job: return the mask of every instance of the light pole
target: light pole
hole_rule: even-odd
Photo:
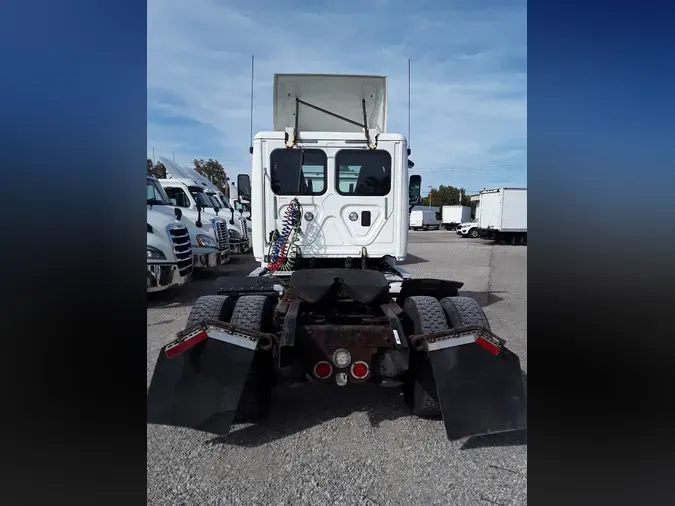
[[[431,207],[431,194],[432,186],[430,185],[428,186],[429,190],[429,211],[432,209],[430,209]]]

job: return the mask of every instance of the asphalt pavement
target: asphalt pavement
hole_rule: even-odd
[[[228,437],[218,438],[190,430],[148,425],[147,438],[148,505],[368,505],[372,506],[487,505],[524,505],[527,501],[527,456],[526,433],[520,432],[448,442],[441,420],[422,420],[409,414],[397,389],[371,387],[344,389],[314,385],[276,390],[270,418],[256,425],[235,425]],[[453,231],[410,232],[406,268],[417,276],[451,279],[466,283],[461,291],[477,299],[484,308],[494,332],[507,340],[507,346],[520,356],[523,369],[527,370],[527,246],[496,245],[479,239],[462,239]],[[234,257],[230,264],[172,292],[156,294],[148,299],[147,367],[149,383],[159,349],[184,327],[192,304],[198,296],[216,293],[222,276],[246,275],[257,266],[250,255]]]

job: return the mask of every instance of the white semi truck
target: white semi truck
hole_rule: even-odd
[[[447,230],[456,229],[458,225],[469,222],[471,218],[471,207],[458,205],[446,205],[442,207],[441,215],[443,227]]]
[[[462,282],[414,277],[399,265],[407,256],[409,205],[419,203],[421,176],[408,176],[410,152],[404,135],[387,132],[387,84],[385,76],[275,75],[273,130],[258,133],[253,140],[251,177],[242,173],[237,179],[240,196],[250,198],[253,222],[253,255],[260,265],[247,277],[225,278],[220,292],[196,300],[185,329],[160,352],[148,392],[148,422],[196,429],[215,434],[227,434],[233,421],[256,421],[268,412],[274,384],[313,380],[332,388],[358,387],[366,383],[401,388],[405,402],[417,416],[442,417],[449,439],[521,429],[526,426],[526,398],[519,359],[492,330],[477,300],[458,295]]]
[[[199,211],[193,211],[189,209],[181,209],[174,206],[158,180],[152,176],[147,176],[146,188],[148,209],[162,213],[174,219],[184,225],[188,231],[192,247],[194,269],[207,269],[228,263],[230,259],[230,241],[226,221],[221,218],[210,218]]]
[[[190,238],[187,227],[176,220],[162,213],[147,209],[147,245],[146,249],[147,259],[147,292],[157,292],[180,286],[191,280],[193,267],[193,257]]]
[[[481,237],[494,240],[498,242],[502,240],[512,245],[521,244],[527,244],[527,188],[497,188],[480,191],[480,203],[478,223],[478,233]]]
[[[168,196],[172,204],[182,210],[189,210],[200,214],[208,219],[219,218],[225,219],[228,225],[229,242],[231,250],[236,253],[245,253],[250,251],[247,226],[241,220],[237,220],[235,215],[229,207],[223,209],[216,207],[206,194],[204,187],[199,180],[187,174],[185,170],[172,161],[164,157],[158,157],[166,169],[168,178],[158,180]]]

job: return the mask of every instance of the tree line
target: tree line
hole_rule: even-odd
[[[464,188],[459,188],[452,186],[441,185],[437,188],[432,188],[427,196],[423,197],[421,200],[421,205],[439,207],[446,205],[460,205],[460,192],[461,194],[461,205],[466,206],[470,206],[471,203],[470,198]]]
[[[229,196],[229,190],[227,181],[227,177],[225,169],[219,161],[212,159],[205,160],[203,159],[193,159],[193,166],[196,171],[207,178],[225,194]],[[147,174],[157,178],[162,179],[167,177],[166,169],[162,163],[158,161],[155,164],[149,157],[147,160]]]

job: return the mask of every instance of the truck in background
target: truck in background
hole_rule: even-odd
[[[146,249],[147,261],[147,280],[146,284],[148,293],[162,291],[182,285],[191,280],[193,268],[193,256],[190,238],[187,227],[164,213],[147,209],[147,245]]]
[[[168,179],[159,179],[158,181],[168,196],[173,205],[182,209],[199,213],[208,220],[212,218],[221,218],[228,223],[229,244],[232,251],[236,253],[247,253],[250,249],[247,227],[242,225],[241,220],[236,220],[232,211],[228,208],[222,209],[215,205],[207,196],[203,185],[195,178],[188,175],[185,170],[172,161],[164,157],[159,157],[167,172]]]
[[[527,245],[527,188],[498,188],[497,189],[481,190],[480,195],[480,203],[478,225],[478,233],[481,238],[493,239],[497,242],[504,241],[513,245],[520,244]]]
[[[189,233],[195,269],[208,268],[214,267],[228,263],[230,259],[230,247],[228,229],[225,220],[221,218],[210,218],[201,212],[201,207],[196,211],[175,207],[158,180],[152,176],[147,176],[146,188],[148,209],[162,213],[185,226]]]
[[[447,205],[442,207],[442,224],[445,229],[448,230],[456,229],[461,224],[469,222],[471,218],[471,207],[458,205]]]
[[[436,217],[436,213],[433,211],[414,210],[410,212],[410,227],[414,230],[429,230],[431,229],[440,230],[441,222]]]

